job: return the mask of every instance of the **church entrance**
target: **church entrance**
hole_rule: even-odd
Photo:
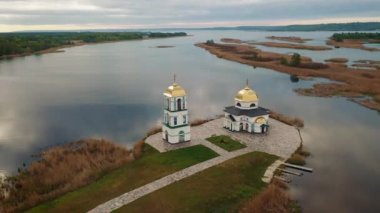
[[[180,131],[179,134],[179,142],[184,142],[185,140],[185,135],[184,131]]]
[[[240,131],[244,130],[243,129],[243,123],[240,123],[239,130]]]
[[[267,128],[267,125],[263,124],[261,126],[261,133],[265,133]]]

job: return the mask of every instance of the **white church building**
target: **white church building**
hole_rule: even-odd
[[[225,107],[224,114],[225,112],[223,124],[225,128],[231,131],[245,131],[251,133],[263,133],[267,132],[269,126],[268,122],[269,118],[269,110],[261,107],[259,107],[259,99],[255,91],[250,88],[247,81],[246,87],[241,90],[236,94],[235,98],[235,102],[234,106]]]
[[[179,85],[176,82],[175,75],[174,77],[174,81],[172,85],[168,87],[164,93],[163,92],[164,98],[164,116],[162,128],[162,136],[163,140],[173,144],[190,141],[191,137],[187,106],[187,99],[185,90]]]

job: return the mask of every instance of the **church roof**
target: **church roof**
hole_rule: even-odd
[[[224,113],[225,112],[236,116],[240,116],[244,115],[249,117],[253,117],[265,115],[267,115],[271,112],[268,109],[260,107],[253,109],[240,109],[234,106],[228,106],[230,107],[225,107]]]
[[[239,101],[248,102],[253,102],[258,101],[258,97],[255,91],[253,90],[247,85],[247,86],[238,92],[235,97],[235,100]]]
[[[176,97],[185,96],[186,94],[185,90],[179,85],[178,84],[174,82],[171,86],[168,87],[164,93],[164,95],[171,97]]]

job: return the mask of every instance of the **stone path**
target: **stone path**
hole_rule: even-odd
[[[161,132],[147,138],[145,142],[149,144],[161,152],[187,147],[199,144],[201,144],[211,149],[220,155],[217,157],[181,170],[128,192],[117,197],[98,206],[90,211],[91,213],[106,212],[110,212],[134,201],[146,195],[187,177],[188,177],[213,166],[220,164],[228,160],[253,151],[261,151],[276,155],[286,159],[298,148],[301,142],[298,131],[295,128],[274,120],[270,120],[270,132],[266,135],[254,135],[247,133],[243,133],[231,132],[222,128],[222,119],[217,119],[192,128],[192,138],[191,142],[184,143],[176,145],[171,145],[161,139]],[[247,145],[246,148],[238,150],[232,152],[228,152],[204,139],[212,135],[227,135]],[[269,167],[265,173],[262,179],[269,182],[275,169],[279,166],[281,161],[277,161]]]
[[[280,160],[276,160],[273,164],[269,166],[264,174],[263,178],[262,176],[262,181],[266,183],[270,183],[274,175],[274,173],[279,166],[284,162]]]

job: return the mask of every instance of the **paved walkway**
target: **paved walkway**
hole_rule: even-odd
[[[192,129],[192,138],[191,142],[175,145],[171,145],[165,142],[161,138],[161,132],[147,138],[146,142],[161,152],[165,152],[171,150],[201,144],[213,150],[220,155],[214,158],[181,170],[133,190],[100,205],[90,211],[91,213],[104,212],[110,212],[134,201],[146,195],[187,177],[188,177],[213,166],[220,164],[228,160],[247,153],[255,151],[261,151],[276,155],[286,159],[298,148],[301,142],[298,131],[295,128],[274,120],[270,120],[270,132],[266,135],[254,135],[246,133],[232,133],[222,127],[222,119],[217,119],[193,128]],[[228,135],[233,138],[238,140],[247,145],[247,147],[233,152],[228,152],[204,139],[213,135]],[[274,171],[278,166],[280,161],[277,161],[271,165],[265,173],[263,179],[264,182],[270,181]]]

